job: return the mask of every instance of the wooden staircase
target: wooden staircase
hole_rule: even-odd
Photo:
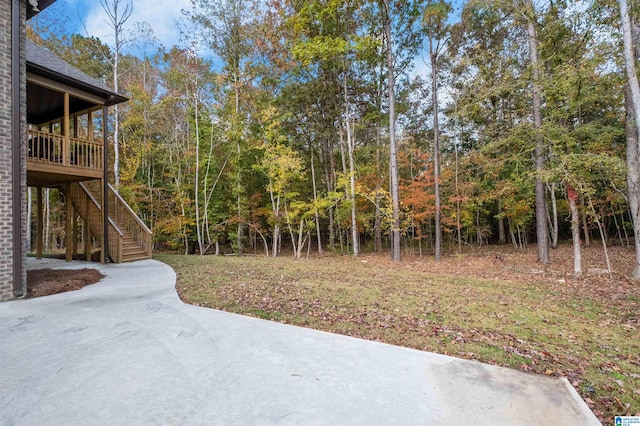
[[[130,262],[139,260],[150,259],[151,257],[140,245],[135,239],[134,237],[125,232],[125,235],[122,240],[122,262]]]
[[[108,233],[108,257],[115,263],[122,263],[152,258],[152,233],[148,228],[113,188],[109,184],[108,199],[109,214]],[[102,208],[100,204],[100,192],[99,181],[90,181],[86,182],[74,183],[70,185],[69,198],[75,210],[82,218],[90,232],[96,239],[101,240],[102,231]]]

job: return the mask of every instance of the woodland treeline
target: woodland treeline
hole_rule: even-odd
[[[638,212],[638,143],[632,85],[639,28],[636,2],[592,1],[471,0],[457,5],[431,0],[198,0],[177,19],[183,34],[181,46],[163,47],[153,41],[152,28],[126,22],[129,3],[123,0],[102,1],[119,41],[114,44],[83,35],[60,35],[54,13],[47,21],[34,20],[28,35],[80,69],[113,85],[131,100],[112,113],[114,182],[119,191],[152,229],[157,247],[192,253],[262,253],[277,257],[283,251],[298,257],[329,250],[346,253],[389,250],[397,261],[402,254],[441,255],[468,245],[512,244],[515,250],[537,241],[539,261],[551,261],[550,248],[573,236],[578,276],[580,246],[600,243],[631,245],[637,242]],[[627,32],[621,13],[629,7]]]

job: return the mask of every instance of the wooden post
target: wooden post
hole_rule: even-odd
[[[65,184],[64,187],[66,212],[65,217],[65,235],[66,257],[66,261],[69,262],[73,260],[73,255],[72,251],[73,245],[72,240],[73,236],[72,227],[72,221],[73,209],[71,201],[71,184]]]
[[[104,209],[105,205],[105,198],[106,194],[104,190],[104,179],[101,179],[101,191],[100,189],[101,197],[101,203],[102,209],[101,211],[103,214],[100,215],[101,229],[102,231],[100,236],[101,244],[101,263],[106,263],[108,256],[106,252],[108,249],[108,224],[107,219],[105,219]]]
[[[70,115],[69,97],[69,93],[65,91],[64,96],[64,114],[61,132],[63,137],[63,163],[66,167],[70,165],[70,141],[69,136],[70,124],[70,120],[69,113]]]
[[[43,187],[37,187],[37,223],[36,254],[36,258],[41,260],[43,252]]]
[[[108,113],[106,105],[103,105],[102,114],[103,146],[103,175],[101,188],[102,200],[102,239],[101,260],[105,264],[108,257],[108,248],[109,243],[108,238],[108,220],[109,216],[108,201],[108,149],[107,126]]]
[[[78,118],[77,114],[73,114],[72,116],[73,120],[73,131],[71,135],[74,139],[78,139]],[[74,160],[75,158],[75,164],[77,165],[81,165],[79,157],[78,147],[77,144],[74,148],[75,152],[76,151],[73,155]],[[74,251],[75,255],[76,251]]]
[[[86,197],[85,213],[84,220],[84,247],[86,259],[87,261],[91,261],[91,244],[90,221],[90,204],[91,202],[89,197]]]
[[[87,114],[87,140],[91,143],[94,139],[93,131],[94,133],[93,124],[93,115],[91,110]]]
[[[78,225],[77,216],[78,218],[78,212],[73,209],[72,222],[72,239],[73,237],[72,245],[72,249],[73,255],[77,254],[78,250],[78,237],[77,233]]]
[[[92,111],[87,112],[87,141],[92,143],[94,139],[93,136],[93,118]],[[92,157],[91,167],[99,168],[102,167],[102,158],[97,158],[95,154]]]

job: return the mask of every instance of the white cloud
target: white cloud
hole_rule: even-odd
[[[132,0],[133,10],[131,16],[125,25],[125,30],[130,31],[135,28],[136,23],[147,23],[160,43],[169,48],[180,43],[180,32],[176,22],[185,19],[180,11],[191,9],[190,0]],[[98,1],[93,1],[84,15],[86,29],[89,35],[98,37],[107,44],[112,46],[114,42],[113,30],[108,23],[108,16]],[[126,2],[121,2],[120,7],[121,11]]]

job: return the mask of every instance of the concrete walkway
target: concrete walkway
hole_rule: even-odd
[[[591,425],[599,422],[568,382],[479,363],[266,321],[183,304],[175,293],[175,274],[171,268],[154,260],[107,266],[90,264],[108,276],[101,283],[63,294],[0,304],[0,425],[356,425]],[[87,263],[29,259],[29,268],[88,267]]]

